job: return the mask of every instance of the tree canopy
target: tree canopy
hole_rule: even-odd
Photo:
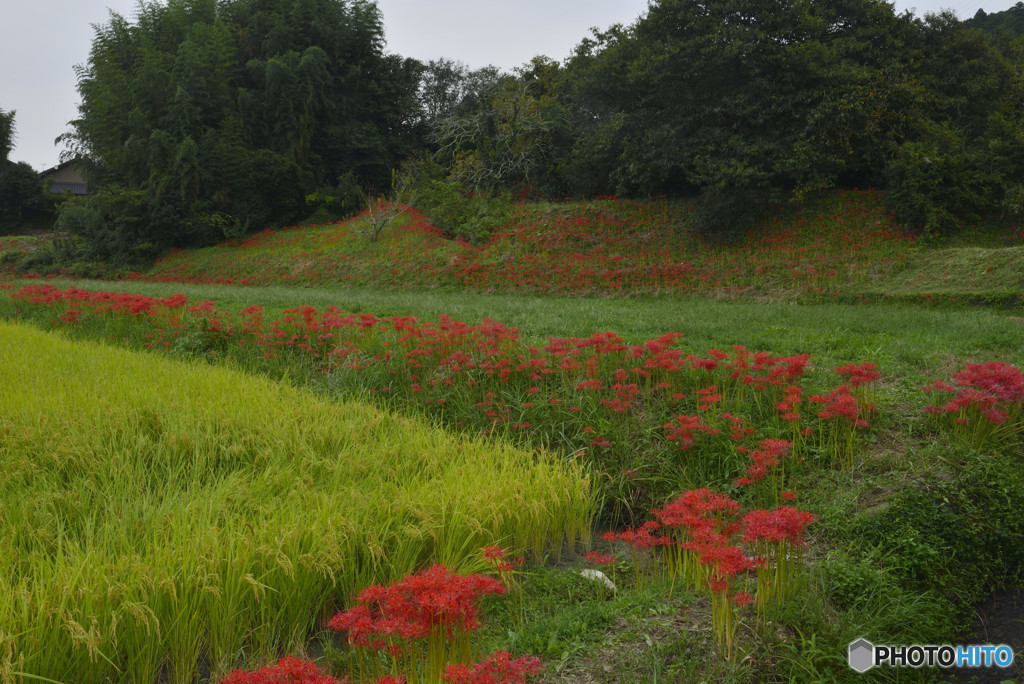
[[[490,195],[527,189],[554,196],[599,194],[698,196],[698,225],[726,237],[750,225],[763,207],[834,187],[881,187],[903,220],[936,232],[983,212],[1019,213],[1024,207],[1024,42],[975,30],[947,13],[916,18],[881,0],[656,0],[634,24],[593,31],[563,64],[540,55],[512,73],[441,59],[424,64],[384,52],[382,18],[375,4],[364,0],[171,0],[142,3],[133,22],[115,14],[97,30],[88,63],[79,68],[80,115],[66,135],[67,155],[87,161],[96,196],[63,210],[61,224],[87,238],[97,257],[148,259],[167,246],[199,244],[297,218],[308,210],[307,197],[336,207],[361,187],[387,188],[398,165],[413,154],[436,163],[422,200],[441,206],[454,191]]]
[[[657,0],[632,27],[613,27],[583,41],[569,61],[562,96],[577,122],[575,143],[568,163],[576,191],[628,193],[700,193],[702,224],[715,231],[740,227],[763,203],[801,197],[809,191],[841,185],[888,187],[914,221],[940,227],[954,212],[982,208],[977,184],[987,185],[989,199],[1005,196],[1019,168],[1003,163],[1004,171],[991,175],[992,138],[1020,128],[1020,50],[995,44],[947,14],[920,19],[898,14],[882,0]],[[917,195],[939,205],[939,211],[922,216]]]
[[[64,137],[68,156],[87,161],[92,182],[102,190],[84,206],[72,207],[62,218],[68,227],[89,237],[99,256],[149,257],[168,245],[199,244],[273,223],[295,219],[305,210],[305,195],[349,172],[369,184],[385,184],[395,164],[411,150],[420,64],[385,53],[381,18],[375,4],[358,0],[172,0],[166,4],[142,2],[134,22],[112,12],[109,23],[97,27],[88,63],[78,68],[80,114]]]

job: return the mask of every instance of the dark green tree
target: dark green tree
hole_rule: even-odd
[[[6,112],[0,108],[0,164],[6,164],[10,153],[13,148],[14,135],[15,131],[14,124],[15,111]]]
[[[377,187],[391,178],[391,171],[418,143],[416,94],[421,68],[417,62],[385,54],[380,14],[373,2],[339,0],[171,0],[166,4],[142,2],[134,23],[113,12],[108,23],[97,27],[88,63],[78,69],[81,114],[64,137],[67,156],[84,159],[97,193],[63,222],[89,239],[97,258],[136,260],[170,246],[202,244],[267,225],[295,220],[306,210],[306,196],[344,176]],[[106,218],[115,215],[101,204],[110,203],[142,219],[113,226]],[[77,220],[90,211],[93,219]]]
[[[0,108],[0,235],[20,232],[29,224],[46,218],[51,208],[51,203],[44,192],[41,177],[29,164],[22,162],[16,163],[8,159],[13,148],[16,131],[14,110],[6,112]]]

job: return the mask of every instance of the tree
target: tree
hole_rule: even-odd
[[[533,97],[529,85],[522,79],[506,74],[492,87],[477,89],[478,97],[491,93],[489,98],[472,107],[464,107],[464,112],[439,118],[433,125],[432,139],[438,146],[437,156],[447,161],[452,179],[460,183],[467,192],[493,192],[500,189],[533,185],[545,171],[550,161],[559,110],[548,96]]]
[[[959,207],[986,205],[985,194],[999,196],[1010,171],[990,172],[995,159],[984,143],[996,117],[1009,107],[1016,78],[1009,48],[966,28],[951,15],[933,15],[921,21],[908,14],[897,15],[890,4],[881,0],[653,0],[646,15],[629,27],[614,26],[579,43],[558,89],[573,123],[575,141],[565,177],[576,181],[578,191],[629,194],[698,194],[698,225],[717,234],[739,233],[769,202],[798,201],[811,192],[840,185],[866,187],[898,183],[902,197],[915,197],[914,206],[938,201],[941,216],[956,216]],[[928,150],[943,151],[947,171],[964,175],[945,180],[961,190],[944,195],[932,178],[912,173],[913,161]],[[952,155],[951,142],[959,140],[970,150],[959,159]],[[918,224],[925,220],[917,208],[904,214]],[[1001,150],[1013,147],[1003,125]]]
[[[375,4],[359,0],[171,0],[167,4],[141,2],[134,24],[114,12],[96,31],[88,63],[78,68],[81,113],[63,138],[69,156],[81,157],[89,167],[91,185],[107,191],[88,199],[98,217],[111,214],[101,203],[112,202],[146,218],[95,241],[99,259],[157,253],[164,247],[203,244],[269,224],[297,220],[306,209],[306,196],[350,172],[366,184],[383,184],[399,161],[416,145],[416,94],[421,68],[418,62],[383,53],[383,26]],[[73,215],[65,222],[74,229]]]
[[[377,196],[372,193],[359,189],[360,198],[365,209],[365,213],[361,221],[354,224],[354,230],[364,236],[371,242],[377,242],[386,227],[409,210],[416,200],[415,178],[409,173],[395,171],[393,175],[391,190],[388,196]]]
[[[14,110],[7,112],[0,110],[0,234],[7,234],[21,231],[27,223],[45,217],[51,209],[51,203],[45,194],[40,176],[29,164],[22,162],[15,163],[9,159],[16,131]]]
[[[0,165],[6,164],[10,153],[13,148],[13,143],[15,131],[14,124],[15,111],[5,112],[0,108]]]

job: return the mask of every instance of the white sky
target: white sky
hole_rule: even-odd
[[[538,54],[562,61],[594,25],[603,29],[613,23],[631,24],[647,7],[647,0],[519,0],[513,3],[490,0],[377,0],[383,15],[389,52],[424,60],[442,57],[461,61],[474,68],[492,64],[507,69],[522,65]],[[39,171],[56,164],[60,150],[52,141],[67,129],[66,123],[77,116],[78,99],[73,65],[86,62],[93,35],[91,24],[107,22],[108,8],[130,17],[137,4],[136,0],[0,0],[0,110],[16,110],[16,140],[10,159],[27,162]],[[1011,7],[1017,0],[896,0],[896,11],[914,10],[917,15],[952,8],[962,20],[973,16],[979,7],[993,13]]]

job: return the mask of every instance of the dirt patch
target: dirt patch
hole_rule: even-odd
[[[1018,587],[995,595],[977,609],[978,615],[975,626],[976,630],[972,643],[983,644],[1008,645],[1013,649],[1015,656],[1011,668],[1003,669],[994,667],[974,670],[963,670],[950,675],[945,681],[951,684],[999,684],[1009,681],[1024,682],[1024,587]]]
[[[679,610],[673,614],[652,616],[639,619],[620,619],[614,629],[610,631],[599,648],[582,656],[570,659],[562,667],[552,666],[539,681],[544,684],[584,684],[621,682],[625,673],[623,668],[627,667],[631,670],[627,675],[639,681],[645,681],[645,672],[654,669],[666,671],[674,667],[686,670],[701,669],[716,659],[713,631],[711,626],[710,601],[705,597],[687,603],[685,599],[678,600]]]

